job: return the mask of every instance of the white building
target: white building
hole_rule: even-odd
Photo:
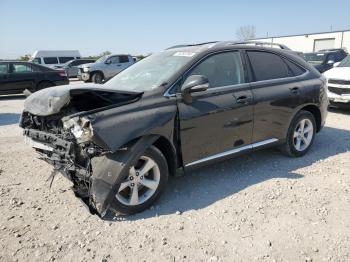
[[[313,52],[318,51],[322,49],[337,48],[345,48],[350,53],[350,30],[343,30],[345,31],[340,31],[326,32],[305,34],[284,36],[261,38],[251,39],[254,41],[268,42],[284,44],[293,50],[303,52]]]

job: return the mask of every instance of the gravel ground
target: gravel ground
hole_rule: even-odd
[[[317,137],[311,150],[305,157],[296,159],[287,158],[275,150],[265,150],[194,171],[183,177],[172,178],[166,191],[156,205],[146,212],[126,218],[116,218],[105,221],[89,214],[70,189],[71,183],[62,177],[56,179],[50,190],[46,181],[52,169],[49,165],[37,159],[34,151],[23,144],[21,130],[17,124],[24,101],[23,97],[0,97],[0,209],[0,261],[212,261],[350,261],[350,111],[333,111],[329,113],[326,126]]]

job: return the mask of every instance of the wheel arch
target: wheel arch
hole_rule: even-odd
[[[38,89],[41,84],[46,83],[53,84],[51,85],[56,86],[55,83],[49,80],[48,80],[44,79],[46,80],[41,80],[35,84],[37,85],[35,86],[36,90],[40,90]]]
[[[321,120],[322,122],[321,112],[319,108],[315,105],[312,104],[305,106],[301,108],[298,112],[302,110],[310,112],[314,116],[316,123],[316,132],[319,132],[321,129]]]
[[[101,73],[104,79],[105,77],[105,76],[103,72],[104,71],[98,70],[94,70],[90,72],[90,79],[91,79],[93,75],[97,73]]]

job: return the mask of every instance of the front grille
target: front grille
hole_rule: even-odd
[[[328,90],[333,93],[340,95],[345,94],[350,94],[350,88],[340,88],[328,86]]]
[[[333,84],[346,85],[350,85],[350,80],[342,80],[334,79],[330,79],[329,78],[328,83]]]

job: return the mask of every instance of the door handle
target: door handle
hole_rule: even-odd
[[[290,90],[293,94],[297,94],[299,91],[299,87],[292,87],[294,88],[290,88]]]
[[[250,96],[242,95],[243,96],[239,96],[236,101],[238,102],[236,103],[244,104],[248,104],[250,102],[251,98]]]

